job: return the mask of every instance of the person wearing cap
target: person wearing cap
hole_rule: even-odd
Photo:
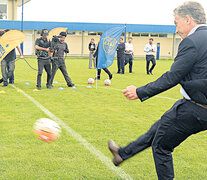
[[[68,87],[72,87],[76,85],[74,84],[73,84],[71,79],[68,74],[64,58],[64,53],[69,53],[69,51],[67,43],[65,41],[67,34],[66,32],[61,32],[57,39],[55,43],[52,44],[53,55],[52,60],[53,58],[52,65],[52,73],[51,84],[52,84],[56,73],[58,69],[60,69],[66,81]]]
[[[129,62],[129,73],[132,73],[133,59],[134,54],[134,50],[132,42],[132,38],[130,38],[132,37],[128,38],[128,42],[126,43],[125,44],[125,64],[126,66]]]
[[[40,90],[41,90],[41,78],[43,71],[43,67],[47,73],[47,82],[46,87],[50,89],[51,89],[51,54],[50,47],[51,49],[51,43],[49,39],[47,38],[49,34],[49,31],[46,29],[42,29],[41,33],[41,37],[36,40],[35,45],[36,53],[38,61],[38,67],[37,84],[37,89]]]
[[[147,43],[146,45],[144,49],[144,50],[146,53],[146,69],[148,76],[149,74],[153,75],[152,71],[154,68],[156,64],[156,59],[155,61],[154,53],[157,51],[156,46],[157,45],[153,44],[153,38],[150,38],[149,41],[148,45]],[[149,68],[150,62],[152,62],[152,65],[150,69]]]
[[[3,87],[4,87],[8,86],[8,78],[9,80],[9,84],[14,84],[14,73],[15,65],[16,55],[15,48],[12,50],[11,50],[1,62],[2,79],[1,77],[0,82],[1,84],[3,81]],[[21,50],[19,46],[16,46],[17,49],[20,55],[21,60],[22,59],[24,58]],[[1,36],[5,33],[9,31],[9,29],[5,29],[7,30],[1,31],[0,36]]]
[[[89,48],[88,46],[89,50],[89,69],[92,69],[92,62],[93,60],[94,68],[96,68],[96,61],[93,59],[92,58],[94,53],[96,49],[96,45],[94,39],[92,38],[90,43],[89,44]]]

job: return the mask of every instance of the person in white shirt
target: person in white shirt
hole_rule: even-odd
[[[146,70],[148,75],[151,74],[153,75],[152,71],[154,68],[156,64],[156,60],[155,59],[154,54],[157,50],[156,46],[157,45],[153,44],[153,38],[150,38],[149,41],[149,43],[145,45],[144,51],[146,52]],[[152,65],[150,69],[149,70],[150,60],[152,63]]]
[[[132,73],[133,57],[134,55],[134,50],[132,42],[132,38],[130,38],[132,37],[128,38],[128,42],[126,43],[125,44],[125,64],[126,66],[129,62],[129,73]]]

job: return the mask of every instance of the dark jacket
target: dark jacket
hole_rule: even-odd
[[[120,57],[125,56],[125,43],[119,43],[117,49],[117,57]]]
[[[42,37],[38,38],[37,38],[35,42],[35,45],[37,45],[43,48],[51,48],[51,43],[49,39],[42,39]],[[47,51],[40,50],[36,50],[36,54],[38,59],[45,59],[43,60],[47,59],[50,59],[50,57]]]
[[[98,57],[98,53],[99,43],[97,47],[97,48],[94,54],[93,55],[94,58],[96,58],[96,65],[97,63]]]
[[[171,67],[170,71],[166,72],[159,78],[157,80],[137,89],[136,91],[138,96],[141,101],[147,100],[149,98],[167,90],[180,83],[192,100],[198,103],[207,105],[207,46],[207,27],[201,26],[191,35],[182,40],[180,44],[178,49],[178,53]]]
[[[90,51],[95,51],[96,49],[96,44],[94,42],[93,46],[94,45],[92,48],[92,43],[90,41],[89,46],[90,47],[88,47]]]

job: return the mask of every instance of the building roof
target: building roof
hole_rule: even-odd
[[[66,22],[53,22],[33,21],[24,21],[24,30],[41,30],[42,28],[46,28],[50,30],[56,27],[64,27],[68,28],[68,31],[89,31],[102,32],[112,27],[119,26],[124,26],[124,24],[106,23],[86,23]],[[171,34],[175,33],[176,29],[175,25],[159,25],[133,24],[126,24],[126,31],[129,32],[149,33],[162,33]],[[0,22],[0,28],[3,29],[15,29],[19,30],[21,27],[21,21],[13,21],[3,20],[1,21]]]

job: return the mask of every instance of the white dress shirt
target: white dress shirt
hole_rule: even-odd
[[[151,46],[149,42],[147,45],[146,43],[144,50],[146,53],[146,55],[154,55],[154,52],[158,51],[157,50],[156,46],[157,45],[153,44]],[[149,50],[154,50],[152,51]]]
[[[191,100],[191,99],[187,93],[181,85],[181,87],[180,92],[183,96],[185,99],[190,100]],[[207,26],[206,24],[201,24],[199,25],[198,25],[192,29],[188,35],[186,36],[189,36],[193,34],[199,27],[203,26]]]
[[[134,50],[133,45],[134,44],[126,42],[125,45],[125,50],[126,50],[131,52],[127,52],[125,51],[125,55],[126,54],[130,55],[133,54]]]

